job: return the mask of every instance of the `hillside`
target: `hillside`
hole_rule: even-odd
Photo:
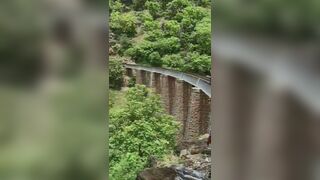
[[[124,1],[114,0],[110,2],[110,26],[111,32],[110,41],[111,45],[110,50],[110,55],[117,57],[112,59],[130,59],[136,63],[154,66],[164,67],[174,69],[185,72],[190,72],[205,75],[210,75],[211,55],[211,40],[211,9],[209,0],[180,0],[166,1],[148,0]]]

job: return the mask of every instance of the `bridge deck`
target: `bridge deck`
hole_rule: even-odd
[[[173,70],[166,69],[157,67],[147,67],[139,65],[133,64],[125,64],[124,67],[134,69],[147,71],[149,72],[153,72],[169,76],[173,77],[177,79],[180,79],[200,89],[211,98],[211,83],[210,78],[206,77],[201,77],[201,76],[184,73]]]

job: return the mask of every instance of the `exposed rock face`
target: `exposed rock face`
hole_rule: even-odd
[[[209,180],[211,177],[211,151],[210,147],[206,144],[209,134],[206,134],[193,141],[189,141],[189,144],[184,145],[185,149],[180,150],[180,155],[174,157],[177,157],[179,161],[168,164],[161,164],[161,162],[154,159],[150,162],[155,162],[150,164],[151,168],[146,169],[138,174],[137,180]]]
[[[148,168],[138,174],[137,180],[175,180],[176,176],[177,178],[177,173],[174,169],[170,168]]]

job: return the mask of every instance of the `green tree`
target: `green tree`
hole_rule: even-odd
[[[120,47],[118,51],[118,54],[122,56],[126,50],[132,47],[132,39],[126,36],[127,35],[122,35],[119,37],[119,41]]]
[[[167,38],[162,38],[155,42],[155,48],[160,54],[162,56],[166,54],[170,54],[179,52],[180,50],[180,39],[176,37],[171,37]]]
[[[110,177],[109,175],[110,180],[135,180],[137,176],[137,173],[143,169],[145,167],[146,163],[139,157],[137,153],[125,153],[120,159],[117,163],[111,164],[111,167],[109,171]]]
[[[142,24],[147,21],[153,21],[153,17],[152,16],[148,10],[144,10],[146,11],[142,11],[137,13],[138,15],[138,17],[141,24],[142,22]]]
[[[111,177],[116,180],[121,179],[130,180],[134,180],[138,171],[142,170],[146,165],[150,156],[154,156],[160,158],[164,155],[173,150],[175,146],[175,139],[178,128],[178,124],[171,115],[166,115],[161,105],[159,96],[152,92],[143,85],[137,85],[133,88],[130,88],[127,93],[126,96],[127,103],[125,108],[116,110],[110,110],[110,126],[109,124],[110,133],[109,145],[110,151],[110,165]]]
[[[112,14],[111,12],[110,23],[110,27],[113,32],[119,36],[122,35],[126,34],[129,37],[131,37],[135,35],[136,33],[136,27],[137,19],[134,13],[133,12],[123,13],[117,12],[113,12]]]
[[[156,41],[160,39],[164,38],[164,36],[165,36],[163,31],[159,29],[156,29],[152,31],[149,31],[146,33],[145,40],[152,41]]]
[[[177,15],[175,19],[181,22],[181,26],[183,29],[183,31],[192,32],[197,22],[201,21],[204,17],[208,17],[210,15],[208,11],[204,8],[195,6],[187,6],[181,13],[177,14]]]
[[[196,24],[195,30],[191,35],[192,39],[193,37],[193,42],[195,45],[195,51],[209,55],[211,54],[211,20],[208,18],[204,18]]]
[[[179,22],[178,22],[174,20],[170,20],[165,22],[164,22],[163,26],[163,30],[166,35],[168,36],[172,36],[179,37],[180,33],[180,26]]]
[[[151,65],[157,66],[161,66],[162,62],[161,63],[161,58],[160,54],[156,51],[154,52],[152,52],[149,56],[149,60]]]
[[[151,20],[153,21],[145,21],[144,25],[143,26],[144,30],[147,31],[160,30],[160,22],[155,20]]]
[[[145,6],[146,0],[133,0],[133,6],[134,10],[141,11],[139,10],[144,10],[145,8]]]
[[[170,2],[167,5],[167,10],[166,15],[167,13],[167,18],[172,19],[179,13],[181,13],[183,10],[185,8],[192,5],[189,0],[174,0]]]
[[[146,8],[148,9],[150,13],[153,17],[154,18],[158,18],[161,14],[161,5],[160,3],[156,1],[148,0],[145,4]]]
[[[163,65],[166,67],[178,70],[182,70],[181,66],[182,67],[184,66],[184,62],[183,57],[179,54],[173,54],[171,55],[165,55],[162,59]]]
[[[210,75],[211,65],[211,57],[207,55],[203,54],[199,54],[198,52],[190,52],[189,54],[188,52],[185,58],[185,65],[181,68],[183,68],[183,71],[196,73],[206,75]]]
[[[122,12],[124,9],[125,5],[120,2],[121,1],[116,0],[114,1],[110,1],[109,5],[110,3],[110,9],[112,12],[119,11],[117,12]]]

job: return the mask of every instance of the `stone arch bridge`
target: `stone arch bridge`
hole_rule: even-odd
[[[126,70],[126,76],[131,77],[136,77],[136,84],[143,84],[154,89],[156,93],[160,94],[165,110],[170,114],[176,117],[176,119],[183,125],[178,136],[178,142],[189,142],[195,140],[201,135],[209,133],[211,112],[210,113],[211,91],[211,81],[209,77],[203,77],[196,75],[188,74],[172,70],[154,67],[147,67],[134,64],[125,64],[124,66]]]

